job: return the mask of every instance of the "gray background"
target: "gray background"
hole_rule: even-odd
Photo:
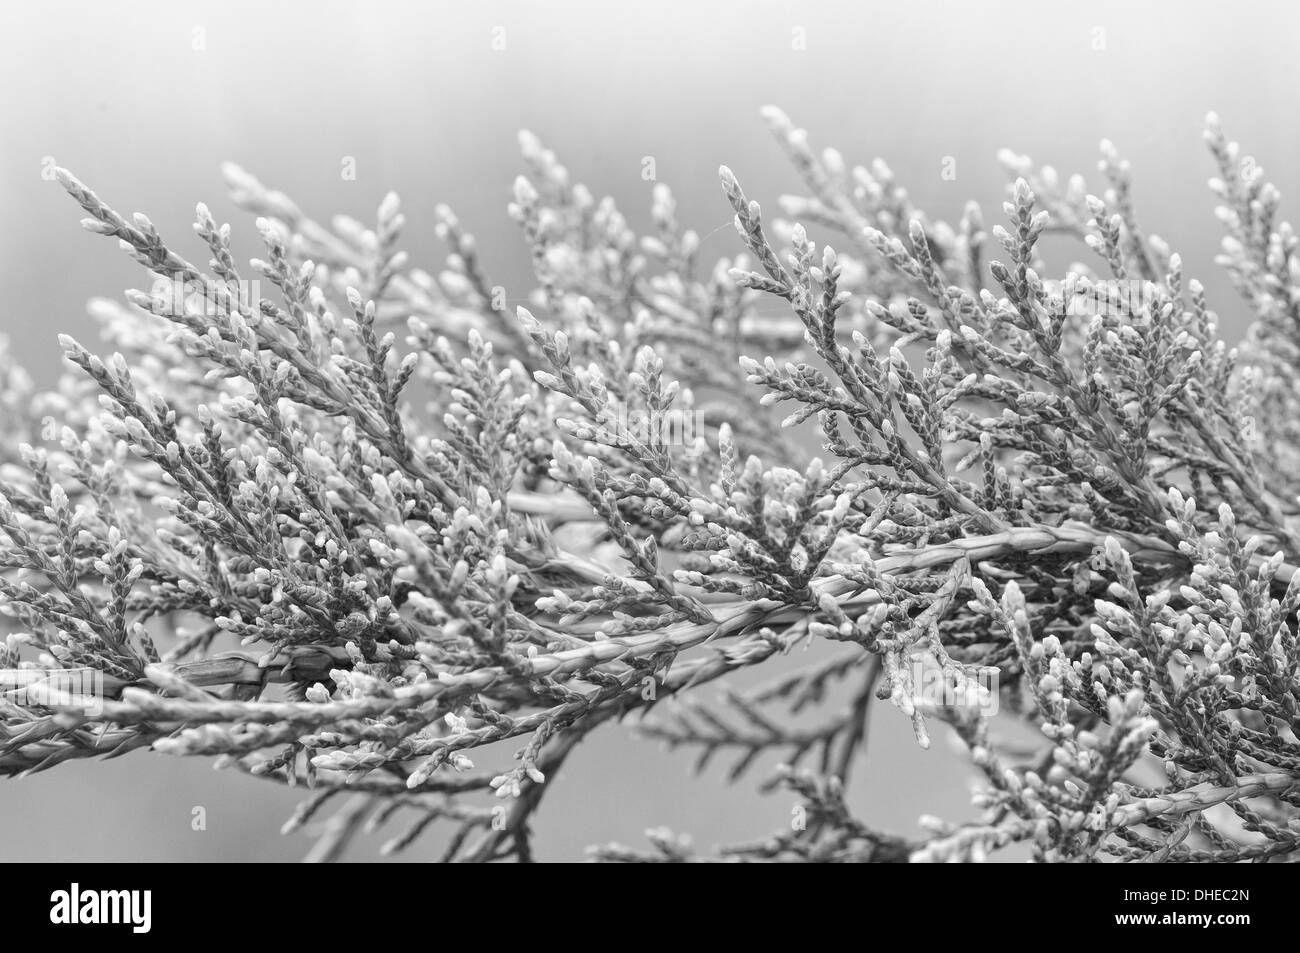
[[[1230,338],[1245,327],[1240,308],[1211,263],[1219,236],[1204,183],[1213,170],[1200,140],[1202,117],[1212,107],[1286,195],[1297,181],[1300,5],[1277,2],[902,3],[847,2],[265,3],[158,2],[6,3],[0,8],[0,256],[5,293],[0,328],[39,381],[49,382],[58,368],[57,331],[94,341],[84,301],[142,283],[140,273],[109,243],[78,230],[79,210],[40,172],[48,157],[70,168],[120,211],[145,210],[166,236],[201,258],[188,227],[199,199],[236,225],[240,257],[256,254],[251,223],[227,203],[217,171],[221,159],[236,159],[322,220],[339,211],[369,219],[387,189],[402,194],[409,222],[405,245],[420,264],[435,267],[444,253],[433,236],[432,208],[447,201],[479,239],[489,273],[516,297],[528,287],[528,255],[503,210],[518,161],[514,132],[530,127],[598,194],[612,194],[635,226],[649,222],[642,157],[654,156],[659,179],[674,187],[682,220],[702,234],[711,257],[737,252],[714,170],[725,161],[767,207],[797,183],[756,114],[761,104],[778,103],[821,145],[835,145],[854,163],[882,155],[931,216],[956,219],[966,198],[977,198],[995,224],[1003,179],[994,154],[1004,145],[1095,181],[1096,144],[1105,135],[1133,162],[1140,221],[1183,253],[1188,273],[1204,279]],[[0,857],[9,860],[270,860],[298,858],[310,842],[276,834],[297,794],[194,762],[137,754],[114,762],[73,764],[34,778],[0,784]],[[644,827],[662,824],[693,833],[700,845],[757,837],[789,823],[791,800],[721,785],[719,767],[691,781],[689,754],[671,755],[612,726],[602,730],[571,760],[539,818],[538,855],[544,859],[579,859],[586,844],[614,839],[639,844]],[[903,717],[883,706],[872,724],[870,768],[851,788],[856,809],[886,827],[909,832],[921,812],[960,818],[966,811],[968,774],[940,738],[928,753],[915,749]],[[207,808],[208,831],[190,831],[191,807]],[[427,858],[440,839],[436,834],[405,857]],[[339,176],[344,156],[355,157],[356,182]],[[380,838],[370,838],[350,856],[373,857]],[[945,157],[956,159],[956,181],[940,178]],[[504,30],[505,51],[490,47],[496,29]],[[806,50],[792,49],[796,29],[806,37]]]

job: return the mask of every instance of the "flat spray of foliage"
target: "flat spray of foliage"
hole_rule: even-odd
[[[1104,143],[1100,191],[1005,152],[1013,181],[996,227],[972,203],[956,226],[926,218],[882,162],[850,169],[835,151],[817,153],[777,109],[765,115],[807,186],[769,230],[730,169],[720,173],[740,237],[736,258],[702,267],[699,235],[680,226],[670,191],[655,187],[651,234],[636,235],[610,199],[597,201],[530,135],[510,211],[532,250],[537,286],[516,312],[450,209],[439,208],[437,230],[452,252],[437,277],[408,265],[397,196],[384,199],[373,228],[345,218],[324,226],[235,166],[226,170],[236,203],[253,213],[266,252],[241,271],[228,232],[200,204],[195,228],[207,265],[192,264],[141,215],[124,219],[70,174],[59,172],[91,231],[112,238],[161,284],[93,307],[117,353],[105,358],[64,337],[70,371],[50,394],[4,366],[0,595],[12,632],[0,650],[0,774],[18,775],[143,747],[164,755],[218,756],[224,766],[309,791],[289,829],[332,811],[311,857],[336,859],[356,832],[389,826],[391,851],[439,829],[447,860],[532,859],[531,831],[546,790],[585,735],[611,722],[764,773],[800,805],[786,831],[700,856],[675,833],[650,831],[648,847],[596,847],[601,860],[977,860],[1009,845],[1042,861],[1294,858],[1300,846],[1300,641],[1300,256],[1263,171],[1209,122],[1225,266],[1255,320],[1239,349],[1222,343],[1201,287],[1133,214],[1128,166]],[[923,819],[922,838],[879,831],[854,815],[844,793],[877,699],[893,702],[924,746],[937,730],[961,743],[980,782],[973,822]],[[1049,272],[1037,246],[1047,233],[1077,240],[1084,263]],[[722,677],[766,663],[773,679],[714,701]]]

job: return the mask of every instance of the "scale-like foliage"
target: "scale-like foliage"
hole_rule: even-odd
[[[404,817],[396,851],[435,824],[451,829],[448,860],[531,859],[530,819],[575,744],[607,721],[730,760],[734,778],[771,753],[788,762],[773,779],[803,802],[791,831],[722,851],[729,860],[971,860],[1020,842],[1039,860],[1228,860],[1294,857],[1300,844],[1298,719],[1300,258],[1274,189],[1210,121],[1225,264],[1255,318],[1239,350],[1218,339],[1216,316],[1174,252],[1134,220],[1128,166],[1104,143],[1099,194],[1010,153],[1005,223],[990,228],[974,204],[955,227],[925,218],[882,162],[851,169],[771,109],[765,116],[808,187],[770,230],[729,169],[721,173],[744,252],[707,270],[667,188],[655,189],[652,235],[636,235],[610,199],[597,201],[530,135],[510,211],[532,249],[537,286],[515,314],[451,210],[437,212],[450,257],[438,276],[413,268],[400,248],[404,216],[390,194],[371,227],[343,218],[326,227],[237,167],[225,170],[237,204],[256,215],[265,255],[242,269],[231,254],[229,230],[200,205],[194,230],[211,261],[192,265],[141,215],[125,219],[69,174],[59,173],[92,231],[112,238],[151,275],[152,289],[93,306],[118,351],[106,359],[64,337],[73,371],[55,392],[38,395],[20,371],[0,365],[4,427],[0,600],[13,625],[0,654],[0,773],[15,775],[134,749],[221,758],[229,767],[313,790],[287,826],[297,828],[344,794],[312,856],[333,860],[357,831]],[[876,698],[892,701],[927,745],[934,722],[948,725],[985,781],[970,823],[928,822],[921,840],[880,833],[854,817],[844,793]],[[1093,261],[1052,278],[1037,246],[1047,231],[1079,237]],[[600,860],[695,860],[684,838],[654,830],[650,849],[597,848]],[[775,678],[710,705],[694,689],[765,662]],[[1029,722],[1037,742],[1010,744],[999,727],[1008,717]],[[777,658],[806,643],[840,643],[798,665]]]

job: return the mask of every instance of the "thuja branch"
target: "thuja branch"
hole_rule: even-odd
[[[707,268],[668,188],[654,189],[651,232],[637,235],[612,200],[596,201],[532,135],[520,137],[526,166],[508,209],[531,249],[536,286],[506,293],[451,208],[436,212],[450,254],[437,274],[413,267],[401,246],[405,217],[395,194],[382,199],[371,224],[340,217],[327,227],[238,167],[225,169],[236,203],[255,215],[262,257],[237,263],[228,227],[199,204],[194,225],[208,265],[186,258],[142,215],[122,216],[66,171],[58,174],[94,232],[111,238],[144,269],[149,287],[92,307],[114,352],[104,358],[64,337],[69,378],[47,394],[0,360],[0,605],[11,622],[0,652],[0,773],[16,775],[135,750],[214,757],[248,775],[314,789],[286,827],[296,830],[346,793],[310,859],[338,860],[356,835],[404,819],[388,851],[443,830],[445,860],[533,860],[531,831],[555,775],[592,732],[623,722],[674,745],[737,752],[729,778],[788,759],[761,787],[797,799],[806,826],[722,851],[740,860],[971,860],[1023,841],[1037,860],[1259,860],[1295,854],[1300,580],[1299,493],[1300,242],[1278,216],[1278,193],[1210,122],[1226,264],[1255,322],[1237,349],[1222,341],[1204,292],[1166,243],[1135,224],[1131,171],[1105,143],[1097,194],[1008,152],[1006,224],[989,226],[973,202],[953,226],[927,218],[881,160],[852,168],[772,108],[764,115],[811,194],[783,200],[791,221],[768,219],[728,168],[721,175],[742,251]],[[879,832],[853,815],[849,788],[876,698],[898,707],[923,745],[942,723],[985,779],[975,820],[927,823],[918,841]],[[684,696],[735,671],[766,664],[776,677],[752,691],[725,690],[720,710]],[[1081,239],[1090,263],[1052,276],[1038,243],[1049,232]],[[696,860],[682,839],[656,831],[651,850],[600,848],[600,860]],[[1028,720],[1042,741],[1031,752],[1000,737],[1006,713]],[[514,766],[474,768],[500,741],[517,745]],[[798,664],[793,647],[838,642],[833,655]],[[850,253],[814,244],[817,229],[849,237]],[[834,712],[802,725],[793,716],[834,703]]]
[[[750,604],[737,600],[717,600],[710,604],[716,619],[707,624],[677,624],[643,636],[608,639],[549,655],[535,655],[522,662],[524,678],[563,674],[611,661],[653,656],[666,651],[680,651],[717,638],[741,635],[800,617],[791,606],[780,604]],[[1018,556],[1050,556],[1090,554],[1104,544],[1106,538],[1083,524],[1068,524],[1057,527],[1018,527],[1003,533],[962,538],[875,559],[875,570],[887,575],[909,573],[948,566],[959,560],[996,561]],[[327,677],[329,669],[346,661],[346,651],[326,647],[297,646],[284,657],[263,658],[247,653],[231,653],[169,666],[169,672],[191,686],[260,685]],[[1110,537],[1118,540],[1136,564],[1162,571],[1190,568],[1188,558],[1159,539],[1119,533]],[[806,612],[816,610],[823,594],[832,596],[843,612],[881,602],[879,595],[838,574],[812,580]],[[447,673],[424,694],[453,694],[511,674],[503,670],[483,669],[464,679]],[[151,709],[140,717],[173,721],[208,720],[196,708],[176,705],[189,715],[163,718],[166,702],[151,694],[134,696]],[[16,672],[0,675],[0,689],[31,687],[33,679]],[[1300,569],[1284,562],[1271,569],[1274,582],[1284,588]],[[290,708],[271,709],[253,705],[249,718],[279,721]],[[105,692],[112,697],[134,683],[110,675],[103,678]],[[42,683],[54,695],[62,688],[57,672]],[[322,716],[318,705],[302,704],[297,707],[313,717]],[[239,704],[216,707],[229,712],[245,711]],[[65,688],[75,683],[75,672],[61,680]],[[1251,564],[1258,568],[1264,561],[1255,555]],[[379,647],[377,659],[391,658]],[[113,709],[116,714],[127,719],[126,710]]]

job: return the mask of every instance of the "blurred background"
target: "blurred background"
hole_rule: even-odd
[[[641,175],[646,156],[676,193],[681,221],[705,237],[704,258],[735,254],[739,246],[715,174],[724,161],[765,208],[799,185],[756,113],[767,102],[781,105],[818,146],[835,145],[851,163],[882,156],[929,215],[954,221],[972,197],[996,223],[1004,179],[994,155],[1004,146],[1096,181],[1097,141],[1107,136],[1132,163],[1139,221],[1182,253],[1187,273],[1202,278],[1230,340],[1245,329],[1241,311],[1212,262],[1219,236],[1205,182],[1214,170],[1201,142],[1202,117],[1212,108],[1286,196],[1300,177],[1300,125],[1293,120],[1300,81],[1300,5],[1271,2],[932,2],[660,0],[656,3],[562,2],[197,2],[190,0],[27,2],[0,5],[0,273],[6,290],[0,328],[38,382],[49,383],[59,370],[58,331],[94,341],[85,301],[142,285],[142,274],[109,242],[80,231],[79,210],[47,176],[52,164],[67,166],[120,212],[146,211],[165,236],[196,261],[207,258],[189,231],[196,200],[234,225],[240,257],[256,254],[253,225],[226,200],[217,167],[232,158],[320,219],[344,212],[370,222],[385,191],[398,190],[409,222],[404,243],[416,263],[435,271],[444,253],[433,234],[433,207],[446,201],[479,240],[486,269],[514,298],[530,287],[527,251],[504,211],[518,162],[515,133],[531,128],[596,195],[612,194],[634,227],[647,225],[650,184]],[[199,763],[137,753],[112,762],[75,764],[0,787],[0,858],[7,860],[287,860],[303,856],[311,840],[277,833],[299,794]],[[764,836],[790,823],[791,798],[723,784],[724,764],[691,778],[691,753],[669,754],[613,725],[602,729],[573,755],[538,818],[537,856],[544,860],[580,860],[585,845],[615,840],[642,846],[644,828],[663,825],[692,834],[700,847]],[[857,814],[887,829],[910,834],[921,813],[967,817],[968,775],[940,738],[929,752],[916,748],[906,719],[885,704],[873,718],[868,766],[850,790]],[[402,856],[411,861],[436,856],[437,834]],[[348,856],[373,859],[382,837],[361,839]],[[207,830],[191,830],[192,809],[206,808]]]

